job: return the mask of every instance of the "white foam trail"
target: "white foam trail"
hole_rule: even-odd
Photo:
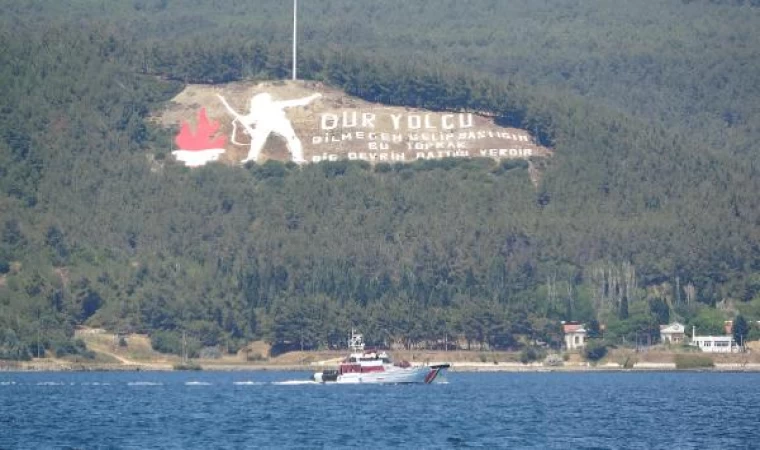
[[[14,385],[17,383],[13,381],[2,381],[4,382],[0,382],[0,386],[5,386]]]
[[[240,386],[258,386],[268,384],[263,382],[245,381],[237,381],[232,383],[235,385]]]
[[[128,382],[127,385],[130,386],[161,386],[164,384],[160,382],[144,382],[140,381],[142,382]]]
[[[208,382],[193,381],[184,382],[186,386],[209,386],[213,384]]]
[[[61,382],[39,382],[35,384],[38,386],[61,386],[65,385],[65,383]]]
[[[306,380],[288,380],[290,381],[274,382],[270,383],[273,385],[281,385],[285,386],[298,385],[312,385],[321,384],[314,381]]]

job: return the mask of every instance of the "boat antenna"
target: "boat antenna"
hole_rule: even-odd
[[[350,349],[355,352],[364,351],[364,345],[363,338],[362,334],[357,333],[355,329],[352,328],[350,337],[348,343]]]

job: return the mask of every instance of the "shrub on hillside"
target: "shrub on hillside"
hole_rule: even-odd
[[[607,354],[607,344],[600,340],[590,340],[586,345],[583,350],[583,354],[586,359],[593,362],[599,361],[601,359]]]
[[[152,349],[161,353],[176,354],[180,354],[182,346],[180,337],[175,333],[167,331],[156,331],[150,335]]]
[[[56,341],[51,344],[54,350],[56,357],[73,356],[79,356],[90,359],[94,359],[96,355],[93,351],[88,350],[83,340],[79,339],[68,339],[64,340]]]
[[[638,361],[638,359],[634,357],[630,356],[627,356],[624,361],[620,364],[623,368],[628,369],[633,369]]]
[[[185,363],[176,364],[173,366],[173,370],[178,371],[200,371],[202,370],[202,366],[198,365],[199,364],[189,362],[185,362]]]
[[[714,367],[714,363],[711,357],[705,355],[695,354],[678,354],[674,357],[677,370],[678,369],[686,369],[709,368]]]
[[[267,358],[263,356],[259,353],[249,353],[246,357],[247,361],[259,362],[260,361],[265,361]]]
[[[216,347],[206,347],[200,350],[199,357],[202,359],[218,359],[222,357],[221,351]]]
[[[520,356],[520,363],[527,364],[536,361],[544,359],[546,353],[542,349],[530,346],[532,347],[526,347],[521,351]]]
[[[9,329],[4,330],[0,329],[0,360],[31,360],[31,354],[28,347],[21,341],[13,330]]]
[[[0,257],[0,274],[5,274],[9,272],[10,270],[10,262],[5,259],[1,256]]]
[[[553,353],[548,355],[545,359],[543,363],[546,366],[556,367],[565,365],[564,364],[564,360],[562,355],[555,353]]]
[[[151,347],[156,351],[162,353],[173,354],[182,356],[185,351],[188,357],[198,357],[201,346],[200,342],[196,337],[186,336],[184,346],[182,335],[177,332],[163,330],[152,333],[151,338]]]

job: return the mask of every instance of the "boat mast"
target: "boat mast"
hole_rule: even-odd
[[[362,334],[357,333],[355,329],[352,328],[350,336],[348,342],[349,349],[353,352],[362,352],[364,349],[364,345],[363,338]]]

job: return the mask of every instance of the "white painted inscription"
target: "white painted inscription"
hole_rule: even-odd
[[[312,136],[311,144],[317,148],[324,145],[334,146],[346,143],[366,143],[367,152],[350,152],[342,154],[317,151],[312,157],[313,162],[338,160],[342,155],[350,160],[383,161],[404,161],[408,159],[436,159],[450,157],[526,158],[533,155],[533,149],[514,146],[521,144],[533,144],[528,134],[504,131],[476,129],[473,113],[441,114],[419,113],[382,115],[372,112],[350,111],[321,113],[319,121],[320,133]],[[490,145],[495,141],[503,141],[505,145],[498,148],[479,149],[478,141],[485,141]],[[381,122],[388,125],[383,132],[375,131]]]
[[[272,93],[255,90],[242,99],[235,99],[236,109],[222,93],[217,93],[216,120],[209,120],[202,107],[194,124],[184,121],[176,138],[177,149],[173,152],[178,160],[191,167],[202,166],[211,161],[235,159],[243,163],[265,159],[288,159],[297,163],[348,160],[359,160],[373,162],[401,162],[425,159],[484,157],[493,159],[543,157],[551,152],[538,145],[526,131],[514,128],[502,128],[483,115],[469,112],[431,112],[415,109],[390,108],[369,105],[363,106],[355,101],[347,102],[328,93],[326,99],[319,93],[297,95],[289,91],[279,92]],[[226,123],[218,122],[227,115]]]

